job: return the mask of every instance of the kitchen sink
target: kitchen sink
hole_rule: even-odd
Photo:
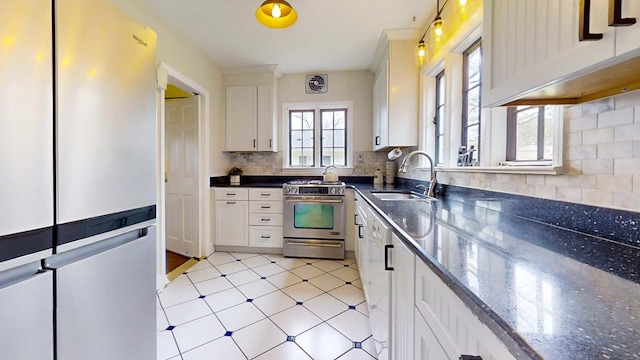
[[[381,200],[386,201],[410,200],[427,201],[435,201],[435,198],[430,198],[426,196],[413,193],[409,192],[394,192],[379,191],[370,193],[375,197]]]

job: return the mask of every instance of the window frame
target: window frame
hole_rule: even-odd
[[[507,136],[506,157],[506,161],[517,162],[549,162],[554,159],[544,159],[544,150],[545,140],[544,136],[545,124],[545,106],[543,105],[537,106],[534,105],[530,106],[521,106],[524,108],[519,110],[517,106],[507,108]],[[537,108],[537,125],[536,158],[535,160],[517,159],[517,143],[518,121],[518,113],[533,108]]]
[[[355,118],[352,101],[329,101],[325,102],[286,103],[282,103],[282,138],[287,140],[283,142],[283,152],[282,170],[294,170],[297,172],[305,172],[316,173],[318,169],[324,169],[327,165],[322,165],[322,140],[318,140],[322,135],[322,112],[345,110],[345,165],[334,165],[338,169],[351,169],[353,162],[353,135],[352,130],[354,126],[352,124]],[[314,111],[314,124],[313,141],[314,153],[313,166],[306,166],[290,165],[291,161],[291,147],[290,112],[294,111]]]
[[[462,53],[463,59],[463,66],[462,73],[463,77],[462,92],[463,107],[462,112],[461,143],[469,151],[468,138],[468,128],[478,125],[478,145],[474,152],[475,152],[474,158],[477,164],[480,164],[481,158],[482,143],[481,139],[482,131],[482,109],[481,105],[482,97],[482,38],[479,38]],[[478,84],[472,88],[469,88],[468,77],[469,79],[469,55],[477,50],[480,52],[480,67]],[[478,112],[478,122],[471,125],[468,125],[469,93],[478,87],[478,101],[479,105]]]
[[[446,79],[445,71],[444,69],[435,76],[435,112],[433,121],[434,127],[434,146],[435,144],[434,154],[435,166],[444,164],[444,154],[446,151],[443,144],[446,144],[445,138],[444,123],[443,123],[447,116],[441,118],[439,109],[443,109],[442,113],[444,114],[446,102],[446,93],[445,95],[446,88],[445,83]],[[440,145],[443,145],[443,150],[440,154]]]

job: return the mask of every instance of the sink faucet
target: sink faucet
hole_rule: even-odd
[[[420,184],[416,185],[417,190],[418,189],[422,189],[423,191],[422,190],[423,195],[427,195],[428,190],[426,186],[422,184]]]
[[[408,165],[408,160],[412,157],[417,154],[424,155],[429,162],[430,166],[430,183],[429,188],[426,195],[430,197],[435,197],[435,187],[437,183],[436,175],[434,167],[432,158],[424,151],[420,150],[416,150],[411,152],[404,158],[399,167],[398,173],[406,173]]]

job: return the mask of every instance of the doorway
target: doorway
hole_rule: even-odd
[[[163,288],[168,281],[169,260],[175,258],[173,254],[182,255],[178,259],[187,261],[174,270],[174,272],[189,266],[205,255],[208,250],[203,241],[208,232],[209,202],[209,166],[206,155],[209,148],[209,124],[205,119],[209,118],[209,92],[192,80],[162,62],[158,68],[158,158],[157,162],[158,196],[157,214],[158,220],[158,239],[157,256],[158,262],[157,277],[157,289]]]

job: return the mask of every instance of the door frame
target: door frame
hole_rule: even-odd
[[[197,257],[201,258],[214,250],[207,248],[207,236],[210,232],[209,212],[210,207],[209,186],[209,161],[210,138],[209,134],[210,104],[210,95],[209,91],[187,76],[162,61],[158,64],[157,81],[158,85],[157,92],[157,210],[158,234],[157,259],[157,290],[162,289],[168,282],[166,275],[166,207],[164,174],[165,170],[165,141],[166,137],[165,120],[165,93],[168,83],[174,84],[184,90],[198,93],[201,97],[198,120],[198,136],[199,168],[198,185],[199,207],[198,211],[199,221],[199,241]]]

